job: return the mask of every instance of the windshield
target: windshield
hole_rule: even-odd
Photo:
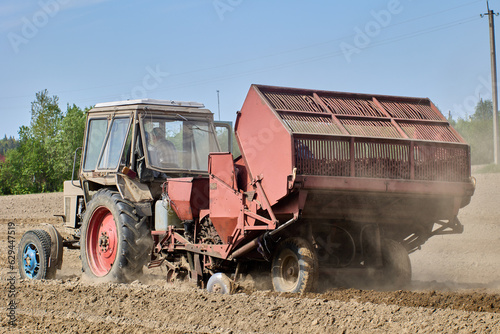
[[[208,171],[208,156],[210,152],[217,152],[219,151],[215,136],[213,127],[208,121],[200,120],[174,119],[162,117],[152,117],[148,116],[143,122],[144,132],[148,158],[150,166],[160,169],[178,169],[198,171]]]

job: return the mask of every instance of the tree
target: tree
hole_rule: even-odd
[[[16,147],[7,151],[5,162],[0,164],[0,194],[17,194],[63,190],[63,181],[71,177],[73,162],[73,154],[76,148],[82,145],[85,122],[85,112],[75,105],[67,105],[67,110],[64,115],[58,105],[58,96],[49,96],[47,89],[36,93],[36,100],[31,104],[31,118],[30,127],[22,126],[19,130],[19,140]]]
[[[4,138],[0,140],[0,154],[2,155],[6,155],[7,151],[11,149],[14,149],[19,146],[19,142],[13,137],[12,136],[8,138],[5,134],[5,136]]]
[[[21,182],[24,178],[22,177],[23,171],[23,164],[22,153],[17,149],[13,149],[6,152],[6,158],[5,162],[0,164],[0,195],[21,194],[29,193],[29,185],[25,182]]]
[[[471,156],[472,164],[487,164],[492,162],[493,156],[493,136],[492,117],[492,100],[480,100],[475,108],[475,113],[468,119],[463,119],[459,118],[453,126],[464,138],[471,147]],[[451,121],[450,124],[454,124]]]
[[[57,175],[53,160],[57,160],[57,136],[63,117],[63,115],[58,105],[58,96],[49,97],[47,89],[36,93],[36,100],[31,104],[31,120],[30,127],[22,127],[20,131],[20,148],[23,153],[23,157],[25,164],[24,168],[26,176],[31,176],[33,184],[31,188],[32,192],[37,192],[54,191],[57,187]]]
[[[84,133],[86,112],[91,108],[83,110],[74,104],[71,107],[68,103],[66,113],[60,125],[60,128],[56,137],[55,150],[54,169],[57,171],[58,177],[56,181],[58,185],[56,189],[62,190],[63,182],[71,178],[73,170],[74,155],[77,148],[82,146]],[[77,158],[75,167],[75,171],[79,169],[80,160]]]
[[[483,101],[482,98],[478,103],[475,108],[475,112],[471,117],[472,120],[487,120],[491,121],[492,119],[493,109],[493,105],[491,100],[487,100]]]

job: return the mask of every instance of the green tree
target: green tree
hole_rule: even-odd
[[[21,147],[24,154],[26,174],[33,176],[33,183],[32,192],[38,192],[53,191],[57,189],[57,185],[58,178],[54,163],[58,159],[57,144],[58,133],[63,119],[63,114],[58,104],[58,97],[54,96],[50,97],[46,89],[37,93],[35,101],[31,105],[31,120],[30,127],[20,130]]]
[[[0,164],[0,195],[21,194],[29,193],[29,182],[22,182],[23,178],[23,162],[21,150],[13,149],[6,152],[6,158],[5,162]]]
[[[0,154],[5,156],[8,150],[17,148],[19,146],[19,142],[13,137],[9,137],[9,138],[5,135],[6,136],[2,139],[0,139]]]
[[[456,122],[450,122],[455,128],[464,138],[471,147],[471,156],[472,164],[487,164],[492,162],[493,158],[493,132],[492,119],[493,109],[491,100],[480,100],[475,108],[475,113],[468,119],[463,119],[459,118]]]
[[[82,146],[86,112],[75,105],[67,105],[67,110],[64,115],[58,105],[58,96],[49,96],[47,89],[37,93],[35,101],[31,104],[31,118],[30,127],[22,126],[19,130],[19,141],[16,148],[7,151],[5,163],[0,164],[0,194],[19,194],[62,190],[64,180],[71,177],[73,162],[73,155],[77,147]]]
[[[58,174],[56,190],[62,190],[63,182],[71,178],[73,170],[74,155],[77,148],[82,146],[84,133],[86,112],[91,108],[83,110],[74,104],[70,106],[68,103],[66,113],[60,125],[60,128],[56,136],[55,151],[54,167]],[[76,172],[79,168],[80,159],[77,158],[75,168]]]
[[[475,121],[479,121],[484,120],[491,121],[492,119],[493,109],[493,105],[491,100],[484,100],[483,102],[482,98],[478,103],[475,108],[475,113],[471,116],[471,120]]]

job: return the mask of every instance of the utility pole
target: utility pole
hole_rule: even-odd
[[[493,110],[493,134],[494,164],[497,165],[498,163],[498,105],[497,82],[496,57],[494,27],[494,16],[500,15],[489,9],[489,3],[487,0],[487,5],[488,13],[482,14],[481,17],[488,16],[489,20],[490,49],[491,63],[492,90]]]
[[[220,115],[220,101],[219,94],[219,90],[217,90],[217,94],[218,106],[218,118],[219,122],[221,120]]]

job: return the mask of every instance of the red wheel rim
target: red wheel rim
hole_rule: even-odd
[[[86,252],[90,268],[92,270],[93,274],[99,277],[104,276],[109,272],[115,260],[117,251],[117,234],[116,225],[112,214],[106,207],[99,207],[92,215],[88,228],[86,242]]]

